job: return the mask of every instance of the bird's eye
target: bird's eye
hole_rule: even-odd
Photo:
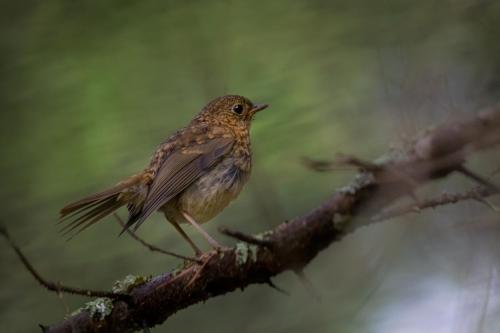
[[[232,109],[235,113],[240,114],[243,112],[243,106],[241,104],[238,104],[234,105]]]

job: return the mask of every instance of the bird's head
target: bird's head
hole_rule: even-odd
[[[268,104],[255,104],[245,97],[237,95],[227,95],[216,98],[208,103],[202,110],[199,116],[205,119],[213,119],[230,124],[242,124],[249,125],[256,113],[268,107]]]

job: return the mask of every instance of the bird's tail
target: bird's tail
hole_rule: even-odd
[[[133,176],[127,180],[101,192],[89,196],[67,205],[60,210],[60,219],[59,223],[67,223],[59,230],[65,235],[70,235],[69,240],[73,237],[121,207],[129,203],[130,195],[127,195],[127,190],[132,188],[140,182],[143,177],[137,176]]]

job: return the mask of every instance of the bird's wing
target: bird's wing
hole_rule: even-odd
[[[228,138],[222,137],[212,139],[202,144],[194,143],[182,149],[178,149],[167,156],[158,171],[151,185],[143,206],[141,210],[136,213],[131,214],[127,223],[122,232],[126,230],[133,225],[135,231],[144,222],[147,217],[170,200],[180,193],[206,172],[225,155],[229,152],[234,142],[234,138]]]

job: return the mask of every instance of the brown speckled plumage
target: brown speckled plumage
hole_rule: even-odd
[[[112,188],[88,197],[68,205],[61,210],[61,216],[66,220],[68,216],[72,221],[62,229],[66,232],[80,232],[125,204],[130,212],[126,228],[133,226],[136,230],[155,210],[163,211],[166,217],[186,239],[186,236],[177,224],[186,222],[185,214],[199,223],[208,221],[235,199],[248,179],[251,169],[251,148],[249,132],[251,121],[256,112],[264,109],[268,105],[255,105],[244,97],[236,95],[228,95],[211,100],[187,126],[179,130],[162,143],[154,154],[148,167],[141,173],[131,177]],[[198,250],[191,241],[187,239],[193,247]]]

